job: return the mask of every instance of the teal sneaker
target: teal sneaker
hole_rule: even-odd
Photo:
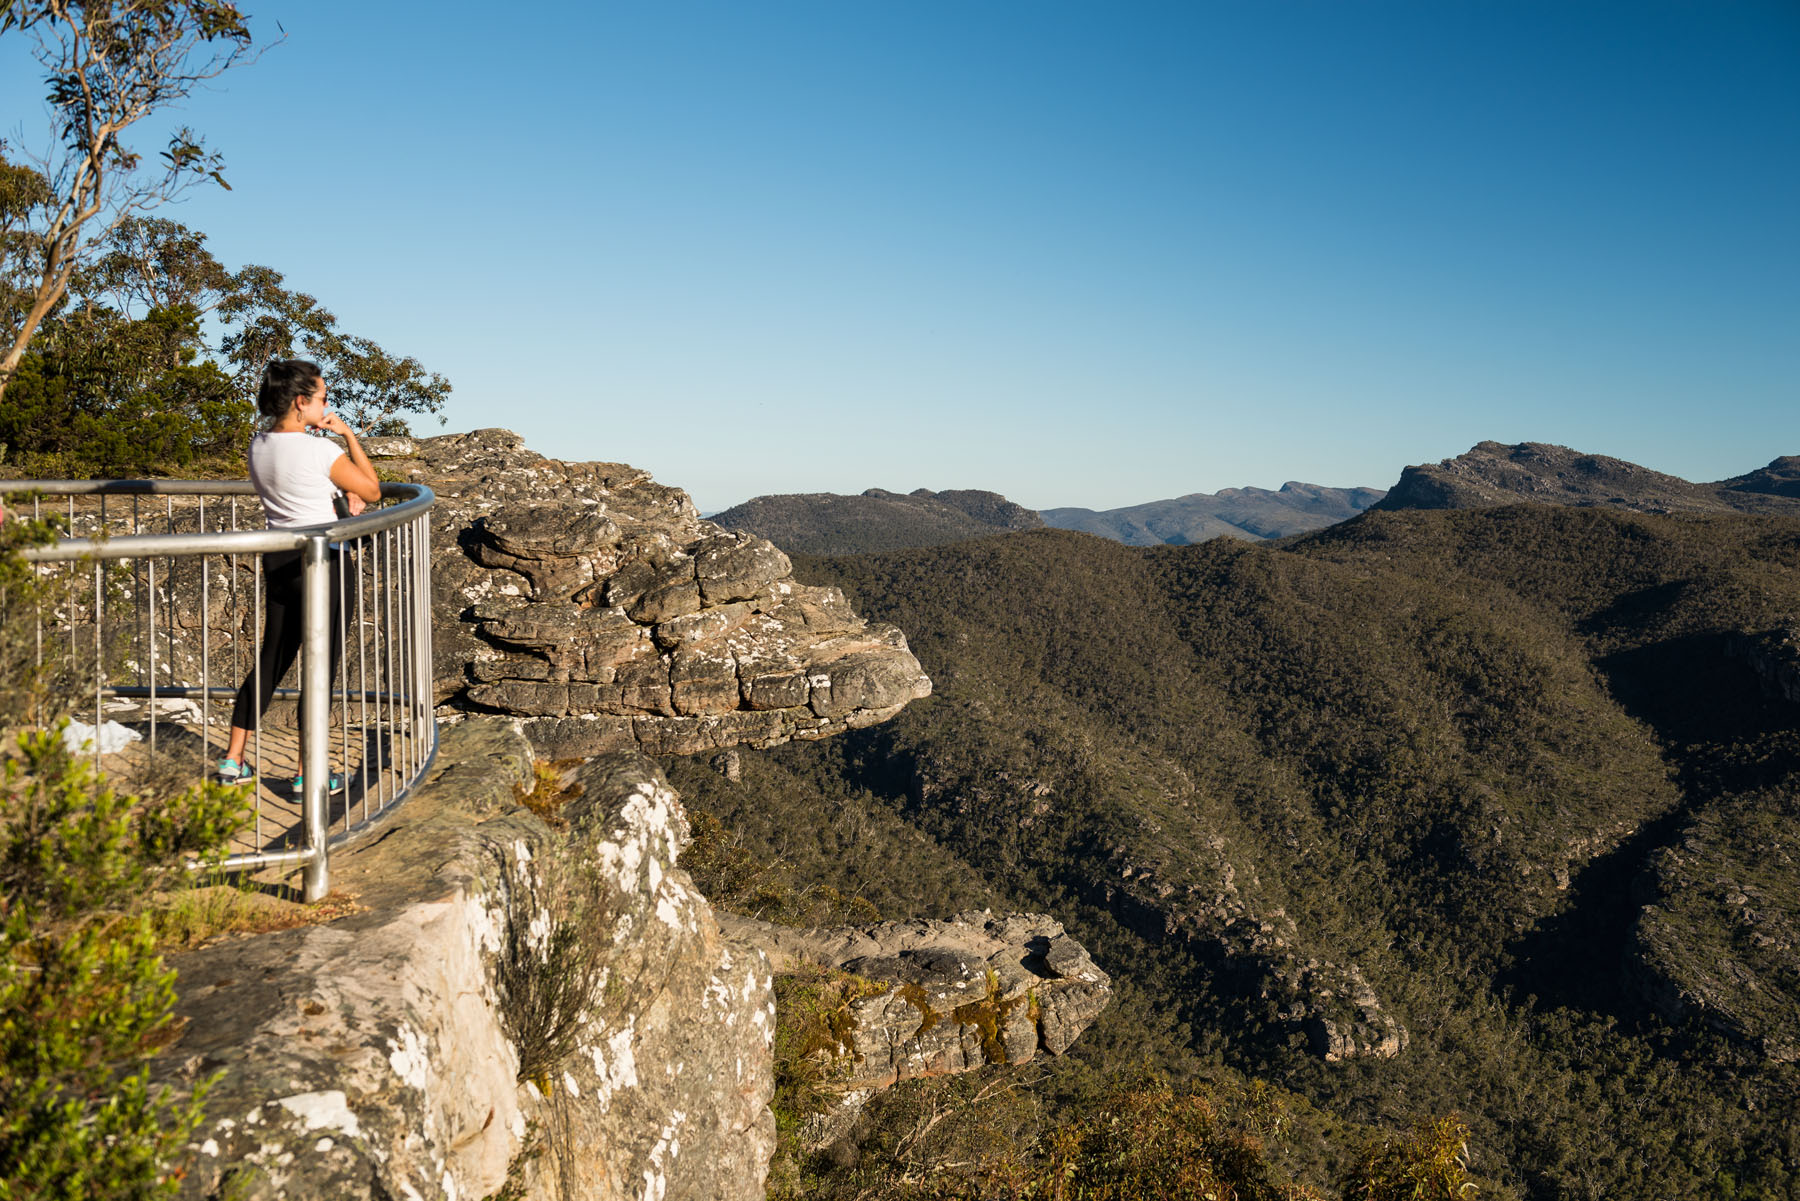
[[[219,783],[227,785],[247,784],[255,781],[255,771],[246,763],[240,763],[233,759],[228,758],[220,761],[216,767],[215,777]]]
[[[343,777],[336,773],[331,773],[328,778],[327,791],[329,796],[344,792],[345,786]],[[293,778],[293,790],[296,795],[302,794],[304,787],[304,775]]]

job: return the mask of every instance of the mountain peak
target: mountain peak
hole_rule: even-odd
[[[1766,469],[1720,483],[1695,483],[1620,459],[1540,442],[1505,443],[1482,440],[1464,454],[1432,464],[1407,467],[1397,484],[1375,508],[1388,510],[1409,509],[1478,508],[1526,502],[1623,509],[1655,513],[1683,511],[1800,511],[1788,498],[1800,499],[1800,458],[1777,459]]]

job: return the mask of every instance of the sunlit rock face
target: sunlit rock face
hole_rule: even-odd
[[[861,620],[837,589],[798,585],[786,556],[763,538],[729,532],[701,518],[686,494],[624,464],[559,462],[532,452],[510,431],[483,430],[426,439],[372,439],[369,448],[384,474],[426,482],[439,496],[432,517],[436,697],[445,712],[496,712],[516,716],[539,752],[560,760],[631,749],[654,755],[691,754],[743,744],[767,747],[875,724],[931,690],[901,631]]]
[[[1062,1056],[1111,1000],[1111,979],[1056,919],[1044,914],[1001,914],[967,911],[947,920],[915,920],[798,930],[722,913],[718,921],[730,937],[762,950],[778,974],[825,970],[848,974],[856,986],[840,994],[829,1035],[812,1054],[822,1090],[834,1103],[806,1123],[800,1138],[812,1146],[824,1146],[844,1134],[871,1096],[905,1080],[973,1071],[996,1065],[1023,1065],[1041,1054]]]
[[[180,1038],[157,1061],[157,1081],[183,1092],[217,1075],[183,1169],[181,1196],[290,1201],[401,1198],[436,1201],[488,1197],[511,1185],[534,1199],[659,1197],[662,1201],[760,1200],[775,1134],[770,1109],[774,1015],[770,965],[761,951],[723,936],[707,902],[677,863],[689,835],[680,802],[652,761],[630,753],[595,758],[573,776],[582,795],[564,805],[558,829],[517,805],[517,790],[534,779],[530,749],[508,720],[487,718],[447,729],[434,771],[383,836],[333,858],[334,883],[355,909],[332,923],[235,938],[178,958]],[[570,888],[592,898],[577,933],[598,948],[598,975],[566,1050],[533,1073],[521,1004],[503,983],[508,956],[551,963],[546,950],[568,926]]]

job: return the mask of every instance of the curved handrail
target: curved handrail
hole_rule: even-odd
[[[327,853],[379,827],[435,762],[437,741],[431,701],[430,512],[436,494],[423,483],[381,483],[381,499],[394,503],[330,523],[292,528],[108,534],[105,497],[169,497],[169,525],[179,511],[206,523],[208,497],[253,497],[256,491],[249,480],[0,480],[0,494],[69,498],[69,515],[76,513],[75,497],[99,498],[100,535],[68,538],[21,550],[25,560],[39,564],[95,563],[91,617],[95,663],[101,656],[101,561],[147,560],[149,673],[134,684],[94,682],[94,725],[101,725],[103,696],[150,700],[149,745],[155,754],[158,698],[218,698],[237,689],[212,686],[207,676],[207,633],[213,628],[204,567],[200,573],[200,683],[161,682],[157,672],[157,605],[173,611],[176,593],[159,594],[155,563],[167,559],[250,556],[299,550],[304,564],[304,682],[300,688],[272,690],[298,698],[309,714],[300,749],[304,846],[294,850],[264,850],[227,857],[225,867],[305,866],[307,899],[317,899],[328,887]],[[391,790],[383,784],[372,808],[365,791],[360,822],[345,808],[343,829],[331,835],[326,789],[329,698],[342,699],[345,709],[344,737],[348,739],[348,707],[360,705],[363,734],[383,729],[405,750],[396,753],[397,776]],[[357,628],[373,630],[368,658],[358,666],[363,685],[338,689],[331,685],[328,619],[312,615],[327,611],[328,557],[357,565],[351,596],[357,599]],[[82,607],[71,602],[61,620],[70,624],[70,650]],[[143,528],[134,500],[128,529]],[[174,498],[196,500],[198,508],[174,507]],[[370,590],[367,616],[361,608],[364,582]]]
[[[259,530],[125,535],[105,538],[65,538],[53,544],[25,549],[24,557],[31,562],[61,562],[87,557],[110,559],[155,555],[238,553],[264,553],[298,549],[310,539],[323,534],[329,541],[348,541],[402,525],[432,507],[436,493],[424,484],[386,482],[380,486],[383,499],[402,498],[400,503],[322,525]],[[251,481],[97,480],[83,481],[20,480],[0,482],[0,492],[69,496],[119,495],[202,496],[256,495]]]

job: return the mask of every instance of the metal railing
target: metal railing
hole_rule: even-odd
[[[199,773],[214,772],[214,727],[227,726],[240,682],[263,688],[259,655],[264,633],[264,556],[297,551],[301,558],[302,638],[295,685],[275,688],[276,702],[297,701],[300,714],[295,770],[299,813],[283,815],[265,769],[286,750],[265,742],[266,715],[250,726],[258,802],[249,849],[228,856],[225,869],[301,866],[305,899],[314,901],[330,890],[329,851],[365,834],[398,804],[428,769],[436,753],[431,636],[430,511],[435,495],[424,485],[383,483],[382,506],[329,525],[291,529],[263,529],[260,504],[249,481],[0,481],[0,491],[14,497],[34,493],[33,514],[60,513],[68,527],[60,541],[23,552],[43,576],[34,636],[37,664],[56,666],[92,698],[92,755],[102,760],[113,716],[130,715],[140,770],[197,753]],[[331,681],[332,639],[341,647],[338,681]]]

